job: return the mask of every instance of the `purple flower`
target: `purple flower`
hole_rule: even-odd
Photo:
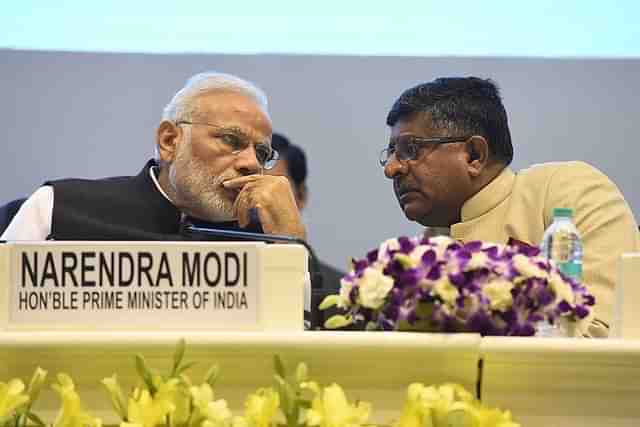
[[[398,242],[400,246],[400,252],[407,254],[410,254],[413,249],[414,249],[416,245],[407,237],[403,236],[398,238]]]
[[[429,280],[435,281],[441,278],[441,266],[438,264],[431,266],[426,276],[426,277]]]
[[[585,306],[581,305],[576,305],[574,312],[578,318],[582,319],[586,318],[589,314],[589,311]]]
[[[551,271],[551,267],[550,263],[541,261],[537,261],[535,264],[541,269],[544,271],[548,272]]]
[[[422,256],[421,259],[421,264],[425,267],[429,267],[433,265],[436,261],[436,252],[432,249],[428,249],[430,250],[425,251]]]
[[[472,253],[464,249],[455,252],[455,257],[457,260],[459,264],[460,269],[464,269],[467,264],[471,259],[472,257]]]
[[[509,335],[518,336],[531,336],[535,335],[535,328],[532,323],[527,322],[520,324],[516,324]]]
[[[365,260],[354,260],[353,263],[353,269],[356,274],[356,275],[361,276],[363,271],[368,267],[369,263]]]
[[[501,259],[501,255],[497,246],[493,246],[483,250],[491,260],[496,261],[502,260]]]
[[[401,237],[388,240],[367,254],[365,259],[354,261],[352,270],[343,280],[351,286],[348,297],[351,303],[349,313],[357,319],[366,321],[369,329],[398,330],[408,324],[442,332],[472,331],[487,335],[510,335],[529,336],[535,333],[534,325],[541,321],[553,322],[561,318],[575,321],[588,318],[595,299],[584,286],[560,273],[554,265],[540,258],[538,249],[527,245],[508,246],[497,244],[484,244],[479,241],[462,243],[446,237],[423,239]],[[375,269],[385,277],[380,277],[387,286],[382,304],[365,308],[356,303],[365,293],[363,274],[368,267]],[[567,299],[558,302],[558,294]],[[576,301],[575,307],[568,301]]]
[[[395,326],[395,323],[391,320],[380,317],[378,320],[377,324],[378,324],[380,330],[385,331],[390,331],[394,330]]]
[[[468,281],[468,279],[465,273],[464,272],[461,272],[457,273],[449,274],[448,277],[450,282],[457,287],[460,288],[464,287]]]
[[[402,263],[396,259],[393,259],[388,265],[383,272],[385,274],[396,277],[401,275],[405,270],[405,269]]]
[[[539,304],[543,306],[545,306],[551,304],[554,300],[554,295],[552,291],[547,288],[543,288],[539,290],[537,295]]]
[[[463,247],[464,250],[468,252],[476,252],[481,250],[482,248],[482,242],[480,241],[473,241],[466,243]]]
[[[415,287],[422,278],[422,272],[418,269],[411,269],[400,272],[396,278],[396,282],[402,287]]]
[[[403,292],[400,288],[396,287],[391,290],[389,294],[389,303],[395,305],[399,306],[403,304],[404,298]]]
[[[383,311],[384,317],[389,320],[394,322],[395,323],[398,319],[400,315],[400,307],[396,305],[391,304],[387,304]]]
[[[359,289],[357,286],[353,286],[355,287],[352,287],[349,293],[349,300],[351,304],[351,305],[355,305],[357,302],[358,297],[359,293]]]
[[[571,305],[565,300],[563,300],[559,303],[558,308],[559,312],[562,313],[566,313],[571,311],[572,310]]]
[[[477,310],[470,315],[465,325],[466,329],[472,332],[477,332],[484,336],[498,335],[502,335],[502,330],[495,325],[493,319],[485,311],[481,310]]]
[[[452,242],[454,243],[449,244],[446,249],[447,252],[457,251],[458,250],[462,247],[461,244],[457,242]]]

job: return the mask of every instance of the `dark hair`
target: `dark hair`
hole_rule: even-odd
[[[444,128],[463,133],[480,135],[487,139],[491,155],[506,164],[510,164],[513,158],[513,150],[506,111],[502,103],[498,87],[492,80],[473,77],[464,78],[439,78],[431,82],[418,85],[405,91],[395,102],[387,116],[387,125],[394,126],[398,121],[406,119],[418,112],[429,112],[433,125],[438,128]]]
[[[307,176],[307,169],[306,156],[303,150],[298,146],[292,143],[283,135],[277,133],[273,133],[271,143],[273,148],[278,151],[281,157],[287,160],[287,172],[297,186],[304,184]]]

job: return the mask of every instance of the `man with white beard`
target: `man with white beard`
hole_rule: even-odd
[[[272,128],[265,94],[251,83],[231,75],[211,72],[194,75],[166,106],[156,133],[157,157],[148,162],[137,176],[116,177],[96,180],[68,179],[47,182],[26,200],[3,234],[0,240],[172,240],[180,237],[180,226],[187,218],[214,223],[217,228],[256,231],[304,239],[305,232],[291,187],[285,177],[262,174],[263,170],[273,168],[279,154],[271,148]]]

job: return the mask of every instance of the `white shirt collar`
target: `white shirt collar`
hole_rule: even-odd
[[[165,192],[160,185],[158,180],[156,176],[156,170],[159,168],[156,166],[151,166],[149,169],[149,173],[151,178],[157,189],[169,202],[175,205],[168,195]]]

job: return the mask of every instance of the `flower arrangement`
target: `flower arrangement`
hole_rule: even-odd
[[[545,323],[570,329],[574,325],[576,334],[585,334],[593,316],[591,308],[596,301],[584,286],[561,273],[553,262],[542,257],[538,248],[523,244],[505,245],[475,241],[462,243],[447,237],[442,236],[422,239],[403,237],[387,240],[376,249],[369,252],[364,259],[354,260],[351,271],[342,279],[339,294],[327,296],[320,306],[320,310],[335,306],[347,312],[328,319],[325,326],[331,329],[343,327],[356,322],[364,323],[367,329],[380,330],[403,330],[441,332],[475,332],[484,335],[528,336],[536,334],[536,326]]]
[[[362,401],[350,402],[344,390],[337,384],[322,386],[309,378],[308,369],[304,363],[298,364],[294,374],[289,376],[280,357],[275,357],[274,387],[260,388],[245,399],[243,414],[234,416],[228,406],[227,401],[216,397],[214,387],[219,374],[218,366],[212,366],[198,386],[185,372],[194,364],[182,362],[185,350],[184,341],[180,341],[175,352],[172,369],[167,375],[161,375],[149,369],[143,357],[136,355],[136,366],[141,382],[127,394],[119,384],[116,375],[102,380],[111,404],[121,421],[119,427],[357,427],[372,426],[368,421],[372,409],[370,403]],[[510,412],[489,408],[482,404],[461,386],[454,384],[427,387],[419,382],[408,386],[406,402],[397,420],[392,421],[393,427],[414,427],[421,426],[444,427],[520,427],[512,419]],[[102,421],[85,410],[71,378],[64,374],[59,374],[53,386],[63,402],[54,423],[47,424],[32,412],[32,406],[44,384],[47,373],[38,367],[27,389],[20,379],[13,379],[6,383],[0,382],[0,427],[25,427],[29,425],[59,427],[101,427]]]

